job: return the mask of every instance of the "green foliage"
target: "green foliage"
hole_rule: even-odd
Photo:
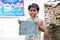
[[[60,40],[60,35],[59,37],[60,31],[60,24],[56,25],[57,24],[50,24],[48,27],[48,32],[51,36],[52,40]]]

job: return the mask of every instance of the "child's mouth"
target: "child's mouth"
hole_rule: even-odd
[[[33,17],[35,17],[35,15],[33,14],[30,15]]]

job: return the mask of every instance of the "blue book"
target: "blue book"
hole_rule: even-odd
[[[19,35],[25,35],[32,36],[35,35],[33,36],[37,35],[37,32],[38,28],[36,23],[32,21],[22,21],[20,25],[19,26]]]

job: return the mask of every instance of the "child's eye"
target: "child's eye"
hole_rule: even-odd
[[[32,10],[35,11],[37,10]]]

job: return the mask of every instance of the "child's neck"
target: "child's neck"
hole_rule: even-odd
[[[34,20],[34,18],[30,18],[33,20]]]

